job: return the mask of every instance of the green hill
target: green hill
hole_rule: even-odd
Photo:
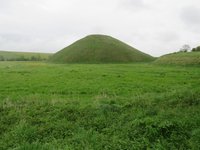
[[[156,64],[168,64],[183,65],[200,65],[200,52],[186,52],[188,53],[183,52],[179,52],[177,53],[169,54],[162,56],[155,61]]]
[[[53,54],[47,53],[42,53],[26,52],[20,52],[4,51],[0,51],[0,61],[37,61],[46,60]]]
[[[145,62],[154,60],[155,59],[151,56],[147,54],[143,53],[132,47],[116,39],[109,36],[103,35],[91,35],[77,41],[71,45],[65,48],[53,55],[49,61],[51,62],[58,63],[119,63],[138,62]]]

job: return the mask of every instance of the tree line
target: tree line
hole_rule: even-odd
[[[10,58],[7,58],[2,55],[0,55],[0,61],[42,61],[47,60],[47,58],[43,58],[40,56],[36,56],[26,57],[22,55],[22,56]]]
[[[197,47],[192,49],[192,52],[200,52],[200,46]]]
[[[199,46],[195,48],[194,48],[190,49],[192,48],[188,45],[187,44],[183,45],[180,49],[179,52],[190,52],[188,51],[195,52],[200,52],[200,46]]]

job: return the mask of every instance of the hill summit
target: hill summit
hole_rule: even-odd
[[[49,61],[51,62],[58,63],[119,63],[138,62],[145,62],[154,60],[154,58],[153,57],[138,50],[114,38],[109,36],[103,35],[90,35],[79,40],[67,47],[54,54],[50,59]]]

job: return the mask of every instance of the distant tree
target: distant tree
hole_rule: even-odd
[[[5,61],[4,56],[0,55],[0,61],[4,61],[4,59]]]
[[[17,57],[17,61],[25,61],[25,57],[23,55],[18,58]]]
[[[192,52],[195,52],[196,50],[196,48],[192,48]]]
[[[186,44],[182,46],[180,50],[180,52],[187,52],[191,50],[191,47],[187,44]]]
[[[36,61],[38,59],[34,56],[31,56],[31,61]]]
[[[199,45],[196,49],[196,51],[200,51],[200,47]]]
[[[38,55],[37,58],[38,61],[42,60],[42,59],[40,55]]]
[[[21,55],[21,56],[15,59],[15,61],[27,61],[30,60],[23,55]]]
[[[200,52],[200,46],[197,47],[192,49],[192,52]]]

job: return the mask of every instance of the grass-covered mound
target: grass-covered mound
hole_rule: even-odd
[[[43,53],[27,52],[21,52],[5,51],[0,51],[0,61],[39,61],[46,60],[53,54],[47,53]]]
[[[177,53],[169,54],[162,56],[155,61],[156,64],[168,64],[183,65],[200,65],[200,52],[186,52],[188,53],[182,52]]]
[[[109,36],[101,35],[91,35],[77,41],[71,45],[61,50],[51,57],[50,62],[61,63],[117,63],[124,62],[122,63],[133,62],[144,62],[151,61],[155,58],[138,50],[116,39]]]

